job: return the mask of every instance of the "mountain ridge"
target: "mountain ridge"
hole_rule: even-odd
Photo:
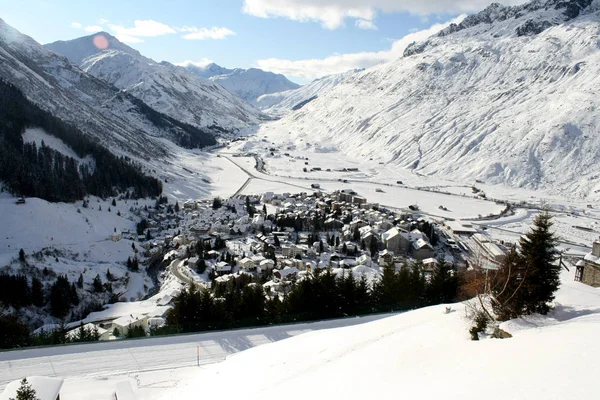
[[[215,83],[195,75],[182,68],[166,62],[157,62],[143,55],[109,35],[105,37],[102,33],[98,33],[69,41],[51,43],[44,46],[48,49],[63,51],[75,65],[87,73],[133,95],[157,111],[175,119],[202,129],[233,131],[256,124],[268,118],[261,112]],[[105,49],[96,47],[94,41],[97,37],[104,37],[104,43],[109,45]]]
[[[278,121],[277,128],[295,133],[299,139],[314,141],[329,143],[349,156],[373,158],[424,175],[435,175],[463,182],[477,180],[534,189],[551,188],[567,195],[582,198],[599,196],[600,184],[596,171],[600,166],[600,157],[595,150],[600,144],[600,120],[593,111],[600,108],[600,101],[594,94],[600,87],[600,55],[599,36],[600,2],[595,0],[576,17],[552,26],[535,35],[518,35],[517,28],[527,21],[561,20],[565,8],[539,8],[515,18],[496,20],[490,24],[481,23],[443,36],[436,35],[411,47],[428,44],[409,56],[350,75],[301,108]]]
[[[211,63],[204,67],[189,65],[184,68],[197,75],[210,80],[219,84],[232,93],[254,105],[258,105],[257,101],[260,96],[284,91],[297,89],[302,86],[287,79],[284,75],[262,70],[257,68],[251,68],[247,69],[239,68],[230,69],[222,67],[214,63]]]

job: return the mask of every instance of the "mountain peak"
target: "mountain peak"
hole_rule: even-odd
[[[119,41],[117,38],[104,31],[101,31],[96,33],[86,36],[71,40],[63,41],[58,41],[44,45],[48,49],[56,53],[64,55],[72,63],[79,66],[86,58],[106,50],[117,50],[135,56],[141,56],[141,54],[136,50]]]
[[[437,35],[441,37],[469,28],[483,24],[491,24],[511,19],[517,20],[522,19],[527,20],[517,27],[514,32],[519,36],[523,36],[537,34],[550,27],[575,18],[582,14],[585,10],[591,6],[594,0],[533,0],[524,4],[515,6],[504,6],[498,3],[493,3],[482,11],[468,16],[460,24],[452,24]]]

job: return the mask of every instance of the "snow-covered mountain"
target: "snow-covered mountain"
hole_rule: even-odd
[[[212,63],[204,67],[200,67],[192,65],[185,67],[191,72],[197,75],[208,79],[219,84],[232,93],[249,102],[256,105],[256,100],[263,95],[296,89],[301,86],[290,81],[283,75],[265,71],[256,68],[244,69],[239,68],[233,69],[224,68],[216,64]]]
[[[258,108],[273,116],[281,116],[291,111],[298,110],[311,101],[315,99],[322,93],[338,84],[348,77],[363,70],[362,68],[357,70],[351,70],[344,73],[336,74],[317,79],[309,84],[298,88],[260,96],[255,103]]]
[[[114,37],[106,33],[100,33],[68,41],[48,44],[46,48],[56,52],[61,52],[73,63],[89,74],[121,89],[125,90],[154,109],[180,121],[202,128],[210,127],[227,131],[258,123],[265,118],[261,112],[227,91],[217,84],[202,78],[182,68],[166,62],[158,63],[141,55],[136,51],[121,43]],[[95,47],[94,40],[98,36],[103,36],[105,50]]]
[[[0,19],[0,77],[18,87],[29,99],[54,115],[76,126],[86,133],[94,137],[113,151],[143,158],[158,158],[169,154],[164,145],[158,138],[168,138],[177,142],[180,138],[206,134],[196,129],[169,118],[154,111],[140,100],[92,76],[73,66],[66,58],[48,50],[28,36],[22,34]]]
[[[533,188],[548,187],[569,195],[584,197],[600,192],[600,155],[597,150],[600,146],[600,98],[597,94],[600,88],[600,0],[536,0],[522,6],[508,7],[493,5],[481,13],[466,19],[462,24],[453,26],[424,42],[410,45],[402,59],[351,75],[298,110],[276,123],[277,127],[314,142],[330,143],[350,156],[367,157],[413,170],[414,174],[437,175],[465,182],[476,180]]]
[[[210,63],[204,66],[200,66],[192,64],[182,65],[191,72],[195,74],[204,78],[208,79],[214,76],[225,75],[232,73],[235,70],[222,67],[215,63]]]

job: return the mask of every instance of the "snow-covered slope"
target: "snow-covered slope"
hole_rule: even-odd
[[[430,38],[426,43],[413,45],[402,59],[349,76],[299,110],[276,123],[274,128],[293,133],[289,137],[337,146],[350,157],[358,155],[410,169],[417,174],[438,175],[463,182],[475,180],[533,188],[547,187],[565,194],[584,197],[600,191],[597,171],[600,166],[599,108],[600,70],[600,1],[576,0],[558,2],[538,0],[514,9],[495,6],[466,21],[479,21]],[[545,27],[542,31],[528,27]]]
[[[47,44],[46,48],[59,52],[68,57],[70,61],[91,75],[128,92],[143,101],[154,109],[180,121],[203,128],[212,127],[229,131],[259,123],[264,117],[259,111],[214,83],[197,76],[183,68],[166,62],[158,63],[141,55],[136,51],[121,43],[115,38],[104,32],[69,41]],[[97,49],[93,52],[94,47],[93,40],[102,35],[109,44],[107,49]]]
[[[163,144],[154,138],[168,138],[172,140],[190,133],[189,129],[176,121],[168,121],[156,113],[150,112],[150,108],[138,99],[74,67],[66,58],[46,49],[31,38],[20,33],[0,19],[0,77],[19,88],[29,99],[52,114],[76,126],[108,147],[114,152],[123,153],[140,158],[158,158],[168,155]]]
[[[290,90],[296,89],[301,86],[290,81],[283,75],[265,71],[256,68],[244,69],[239,68],[233,69],[224,68],[216,64],[212,63],[204,67],[200,67],[192,65],[185,67],[191,72],[197,75],[208,79],[221,85],[230,92],[235,94],[246,101],[256,105],[256,100],[262,95]]]
[[[600,291],[573,281],[573,274],[564,274],[564,287],[558,292],[556,309],[547,316],[531,316],[502,325],[515,336],[509,339],[488,339],[470,342],[467,331],[469,326],[462,303],[452,305],[453,312],[445,314],[445,305],[426,308],[361,325],[308,333],[248,350],[230,357],[223,363],[202,369],[157,399],[192,399],[200,390],[206,396],[226,394],[228,398],[262,399],[273,398],[282,393],[289,399],[364,399],[368,398],[481,399],[597,399],[600,384],[595,377],[600,349],[597,338],[600,333]],[[227,385],[232,376],[236,376],[236,385]]]
[[[322,93],[338,84],[348,77],[363,70],[352,70],[344,73],[327,76],[316,80],[308,84],[297,89],[288,90],[275,93],[262,95],[256,100],[255,105],[260,109],[273,116],[281,116],[291,111],[299,109],[309,102],[317,98]]]

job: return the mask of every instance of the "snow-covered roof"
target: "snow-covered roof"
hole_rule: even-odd
[[[425,247],[430,248],[432,249],[431,245],[423,239],[421,238],[413,242],[412,243],[413,248],[418,249],[427,248]]]
[[[129,325],[147,318],[147,316],[136,314],[130,314],[132,315],[123,316],[114,320],[112,324],[117,325],[123,327],[129,326]]]
[[[400,232],[397,228],[394,227],[385,232],[382,236],[384,241],[386,241],[392,238],[393,237],[397,236],[401,233]]]

